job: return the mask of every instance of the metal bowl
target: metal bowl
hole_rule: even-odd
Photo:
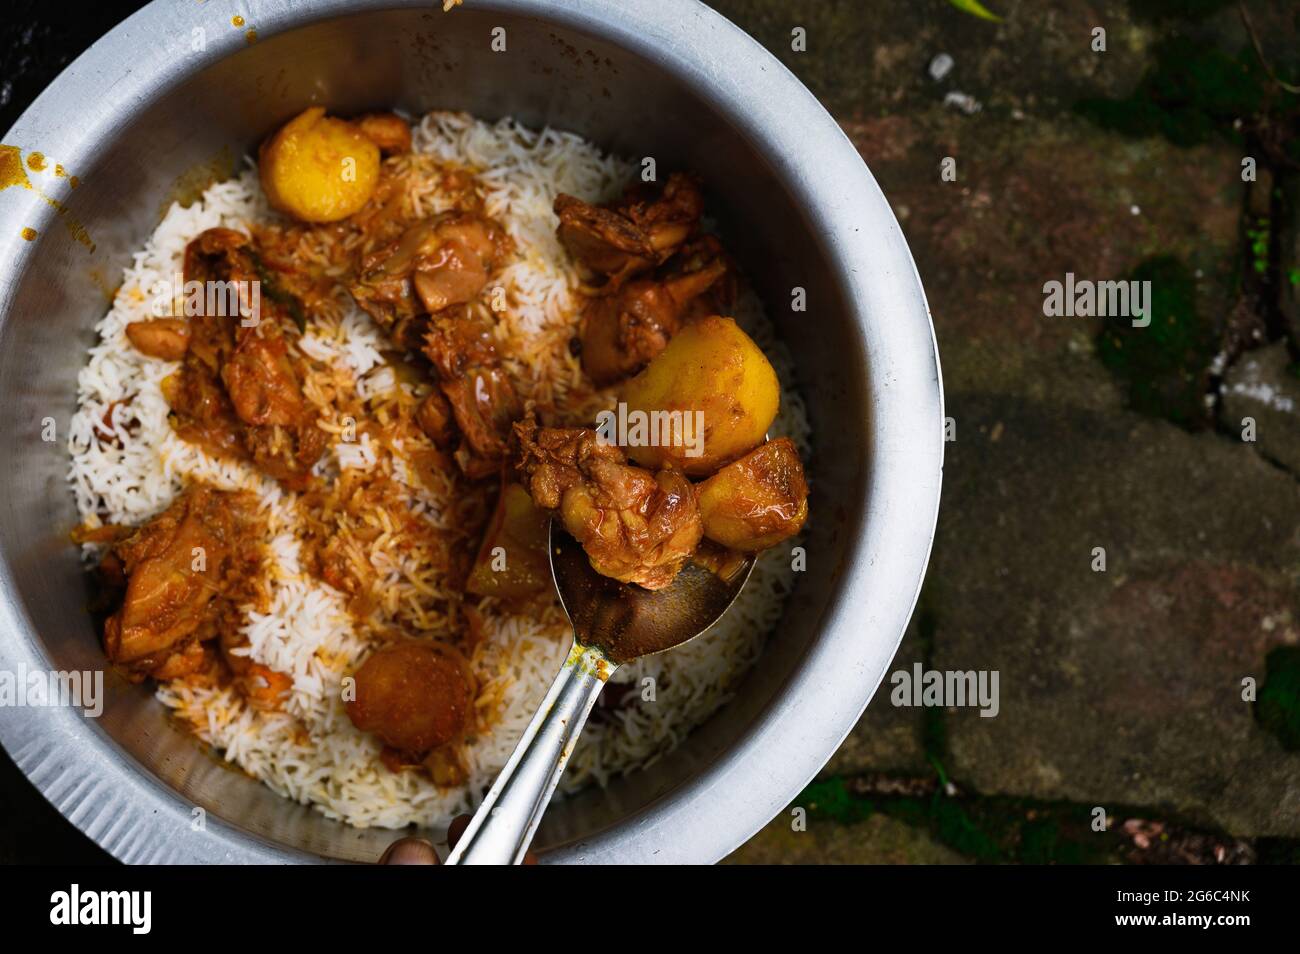
[[[704,174],[726,241],[751,276],[795,356],[814,431],[813,488],[806,566],[770,646],[733,701],[654,767],[554,805],[538,839],[548,861],[713,862],[734,850],[788,804],[834,752],[874,693],[900,641],[923,577],[935,526],[942,467],[942,392],[926,301],[904,238],[879,188],[833,119],[775,58],[726,19],[690,0],[477,0],[446,15],[427,0],[245,0],[238,29],[227,6],[155,2],[114,29],[58,77],[3,138],[25,155],[37,150],[81,182],[32,177],[61,208],[5,175],[0,198],[0,439],[7,455],[0,485],[0,671],[102,669],[100,645],[86,609],[86,580],[67,535],[78,519],[67,485],[66,427],[75,403],[75,382],[111,285],[167,207],[197,176],[246,154],[270,130],[312,102],[343,114],[374,108],[450,108],[573,130],[611,149]],[[18,766],[63,814],[116,857],[129,862],[297,862],[375,859],[394,834],[335,823],[226,768],[169,721],[148,690],[109,674],[103,716],[91,720],[74,708],[0,708],[0,739]],[[807,312],[790,309],[795,287],[806,290]],[[504,29],[506,51],[492,50],[495,28]],[[57,440],[47,441],[46,417],[56,421]]]

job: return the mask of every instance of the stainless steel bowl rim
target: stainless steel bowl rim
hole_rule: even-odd
[[[768,51],[722,16],[690,0],[470,0],[474,8],[526,15],[600,36],[660,65],[686,82],[731,120],[767,159],[816,223],[846,291],[871,362],[871,460],[886,462],[862,476],[864,524],[844,564],[810,571],[839,573],[848,585],[823,622],[821,636],[789,678],[782,695],[730,750],[686,785],[604,832],[548,853],[547,861],[709,863],[728,855],[785,807],[825,764],[853,726],[883,678],[911,615],[926,568],[937,516],[942,470],[943,391],[928,306],[907,245],[882,193],[850,142],[814,96]],[[74,708],[0,708],[0,742],[37,787],[69,820],[124,862],[320,862],[317,856],[275,845],[213,817],[196,832],[193,806],[156,778]],[[8,131],[3,142],[29,144],[74,169],[87,167],[125,119],[182,80],[244,47],[244,35],[229,28],[229,10],[214,4],[198,8],[156,0],[108,33],[62,73]],[[428,0],[245,0],[240,10],[262,39],[322,19],[366,10],[431,6]],[[49,220],[53,213],[32,193],[12,188],[0,193],[0,319],[7,322],[17,280],[33,247],[18,236],[24,223]],[[11,567],[0,559],[0,671],[43,670],[50,666],[15,591]],[[205,49],[190,49],[194,26],[206,26]]]

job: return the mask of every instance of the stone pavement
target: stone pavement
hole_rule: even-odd
[[[806,810],[806,832],[787,811],[731,857],[741,863],[1028,861],[1295,861],[1300,840],[1300,725],[1299,658],[1276,650],[1300,644],[1300,377],[1296,376],[1295,285],[1294,172],[1252,192],[1242,181],[1242,159],[1274,130],[1277,110],[1297,116],[1296,99],[1249,84],[1265,82],[1234,6],[1224,3],[1104,2],[1050,10],[1029,0],[987,0],[1002,22],[979,21],[943,2],[716,0],[711,4],[771,48],[832,109],[888,197],[911,246],[932,307],[956,439],[948,447],[939,531],[925,593],[893,667],[999,671],[1000,711],[985,719],[974,708],[895,708],[886,683],[821,777],[791,807]],[[1043,285],[1071,273],[1084,280],[1149,278],[1155,298],[1152,326],[1133,330],[1101,318],[1045,317]],[[1269,66],[1294,77],[1297,23],[1281,3],[1250,4]],[[790,30],[805,28],[808,52],[790,51]],[[940,53],[954,62],[938,81],[928,67]],[[1089,48],[1098,26],[1106,28],[1106,52]],[[955,159],[956,181],[939,176],[944,157]],[[1266,120],[1248,113],[1256,102],[1275,104]],[[1106,832],[1093,833],[1094,809],[1107,816]]]

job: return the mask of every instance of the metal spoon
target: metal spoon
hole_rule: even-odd
[[[447,864],[519,864],[529,846],[590,711],[610,675],[623,663],[676,647],[706,631],[728,609],[749,578],[755,561],[752,554],[721,573],[689,561],[669,586],[653,592],[596,574],[582,547],[553,519],[550,525],[550,565],[563,607],[575,629],[575,640],[560,671],[511,756],[447,860]]]

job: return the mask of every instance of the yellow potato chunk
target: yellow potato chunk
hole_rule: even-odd
[[[707,476],[762,443],[779,407],[779,386],[776,373],[758,346],[730,317],[710,316],[687,324],[640,374],[628,381],[624,390],[628,419],[626,447],[630,459],[650,469],[671,465],[692,476]]]
[[[502,489],[494,515],[491,519],[466,585],[468,592],[476,595],[512,599],[526,597],[550,588],[552,584],[548,550],[550,514],[536,506],[527,490],[519,483],[508,483]]]
[[[766,444],[723,468],[696,488],[706,538],[732,549],[752,552],[768,548],[798,532],[806,521],[808,489],[797,450],[790,438],[780,438]]]
[[[353,123],[327,116],[323,107],[311,107],[287,123],[263,144],[259,152],[259,169],[262,186],[271,205],[280,212],[306,222],[319,223],[339,221],[359,211],[371,197],[378,183],[380,164],[380,147]]]

